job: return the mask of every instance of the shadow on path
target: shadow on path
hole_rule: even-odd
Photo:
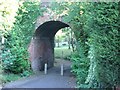
[[[69,61],[58,59],[56,59],[55,63],[55,67],[52,68],[48,70],[48,74],[44,75],[44,72],[41,72],[34,75],[30,77],[20,80],[9,83],[4,86],[4,88],[75,88],[76,84],[76,81],[74,77],[70,71],[71,62]],[[60,74],[60,65],[63,64],[64,64],[64,74],[62,77]]]

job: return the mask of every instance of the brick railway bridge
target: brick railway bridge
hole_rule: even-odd
[[[44,68],[45,63],[49,64],[48,65],[48,69],[54,66],[54,38],[56,33],[62,28],[69,27],[69,25],[61,21],[61,18],[58,18],[56,21],[56,16],[52,16],[54,17],[51,19],[51,15],[47,12],[44,12],[44,15],[39,17],[38,18],[36,26],[37,27],[34,34],[32,39],[31,40],[28,50],[30,55],[31,66],[34,72],[37,72],[45,69]],[[42,7],[50,8],[49,7],[49,3],[47,2],[42,2]]]

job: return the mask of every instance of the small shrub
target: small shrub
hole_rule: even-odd
[[[81,58],[79,54],[76,52],[75,53],[71,55],[71,61],[73,62],[72,65],[72,72],[75,73],[78,81],[78,84],[81,84],[85,82],[88,72],[89,64],[89,60],[88,59],[84,57],[85,58]]]

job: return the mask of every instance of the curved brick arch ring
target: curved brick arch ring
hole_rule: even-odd
[[[30,45],[28,49],[30,56],[31,66],[34,72],[38,72],[42,70],[44,70],[44,64],[46,63],[48,64],[48,68],[50,68],[54,66],[54,39],[55,35],[57,32],[58,31],[62,28],[69,27],[69,25],[63,22],[59,21],[48,21],[42,24],[37,28],[31,41]]]

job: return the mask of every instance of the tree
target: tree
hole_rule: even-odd
[[[79,84],[81,84],[85,82],[87,76],[89,64],[87,63],[89,63],[89,59],[87,58],[88,52],[88,47],[87,43],[88,31],[84,28],[86,28],[85,23],[89,20],[87,14],[89,13],[84,11],[86,10],[87,12],[88,4],[89,3],[71,2],[64,2],[60,3],[55,4],[57,3],[54,4],[56,5],[58,5],[54,7],[57,7],[53,9],[53,10],[55,9],[56,13],[61,15],[62,12],[63,17],[62,15],[62,20],[68,23],[70,23],[71,28],[74,33],[75,37],[77,42],[76,47],[77,50],[75,55],[71,58],[73,63],[72,67],[72,71],[76,74],[78,81]],[[51,5],[53,6],[55,5],[53,5]],[[64,13],[65,12],[67,13]]]
[[[18,1],[14,0],[13,1],[12,3],[10,0],[5,0],[7,1],[3,0],[0,0],[0,38],[5,37],[9,32],[13,26],[15,24],[13,24],[15,21],[15,16],[17,15],[17,11],[19,7],[19,5]]]
[[[108,2],[88,3],[76,2],[78,3],[70,2],[66,2],[62,3],[57,3],[58,7],[56,8],[55,9],[56,13],[60,14],[65,11],[68,12],[64,14],[63,19],[65,22],[69,22],[75,35],[77,42],[77,47],[76,45],[77,50],[76,55],[75,53],[72,57],[73,65],[72,71],[77,74],[76,75],[78,81],[78,85],[81,87],[88,87],[95,88],[97,87],[104,88],[116,86],[120,84],[120,73],[118,73],[120,69],[119,66],[120,63],[119,58],[119,50],[120,50],[119,46],[120,41],[119,38],[120,18],[119,20],[120,11],[119,6],[120,8],[120,3],[116,2],[117,3]],[[90,61],[90,65],[89,63]]]
[[[90,61],[90,65],[88,77],[86,83],[89,83],[90,87],[97,87],[106,88],[115,86],[119,85],[120,78],[119,80],[118,76],[119,78],[119,58],[118,54],[120,49],[119,46],[120,41],[119,40],[119,26],[118,21],[119,17],[118,7],[118,3],[112,3],[108,2],[110,3],[94,3],[93,5],[95,9],[94,10],[93,21],[93,25],[91,26],[92,30],[92,33],[89,40],[89,44],[90,48],[89,53]]]
[[[28,44],[29,46],[30,39],[31,39],[35,28],[35,24],[36,20],[39,15],[42,15],[42,13],[39,7],[40,7],[39,3],[38,1],[34,1],[30,0],[29,2],[27,1],[20,1],[20,3],[21,3],[17,13],[18,15],[16,17],[16,23],[15,21],[14,26],[7,36],[6,39],[7,37],[7,43],[6,41],[4,51],[2,55],[3,55],[3,67],[4,71],[9,72],[18,73],[22,73],[27,70],[29,71],[30,69],[30,65],[28,60],[29,58],[27,50]]]

